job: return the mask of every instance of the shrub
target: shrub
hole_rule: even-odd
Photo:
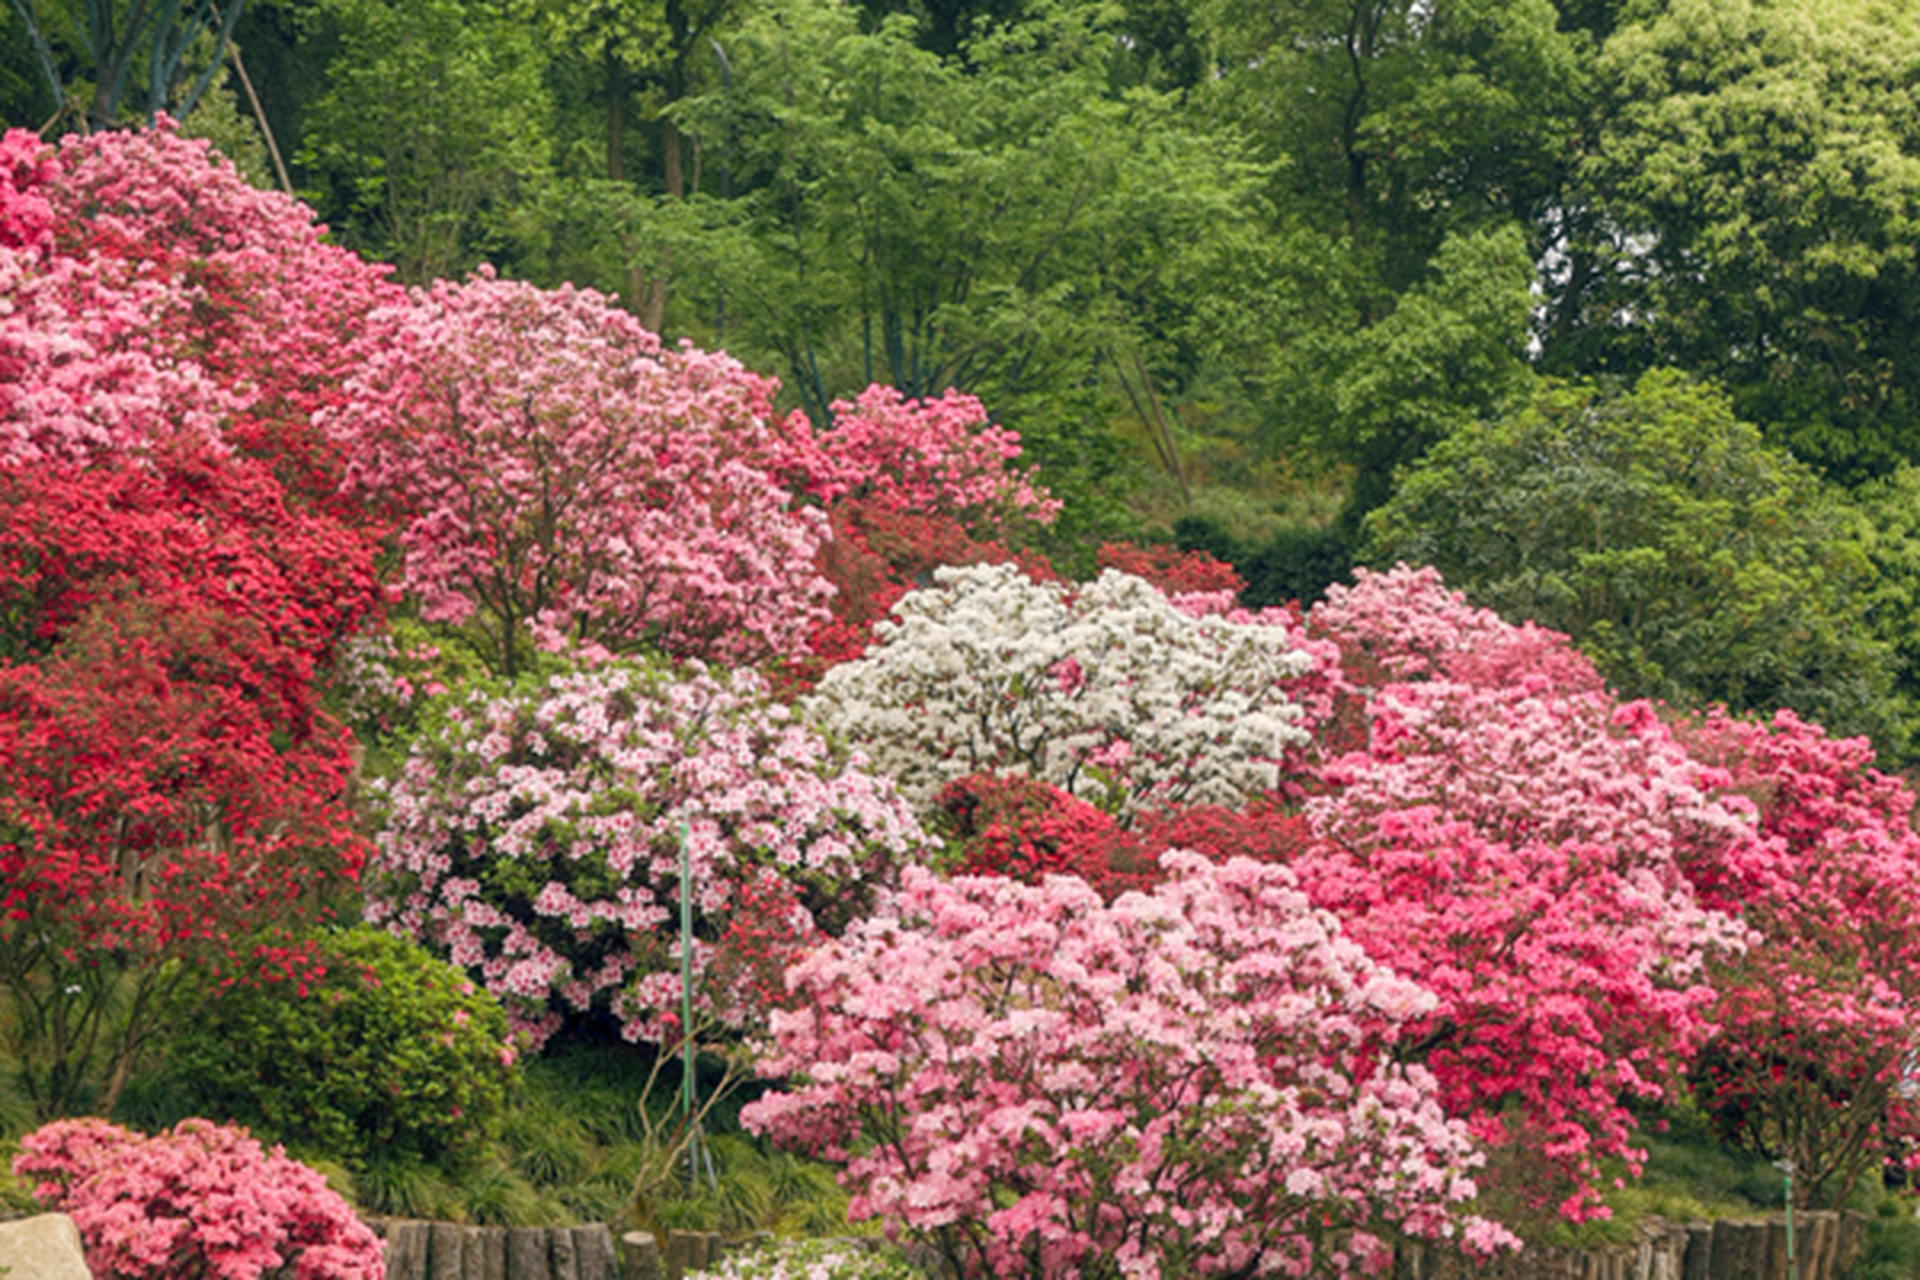
[[[928,803],[943,784],[973,772],[1022,773],[1121,816],[1175,804],[1237,803],[1278,785],[1283,753],[1306,738],[1294,723],[1301,713],[1280,682],[1305,670],[1309,661],[1278,627],[1183,612],[1145,581],[1110,570],[1081,587],[1034,582],[1011,565],[936,570],[936,587],[904,596],[865,658],[829,670],[807,706],[824,724],[866,752],[917,803]]]
[[[1082,881],[1056,876],[1033,888],[997,876],[943,880],[914,867],[872,914],[789,970],[800,1006],[772,1017],[774,1047],[761,1070],[788,1083],[743,1109],[745,1126],[843,1165],[853,1219],[876,1218],[930,1240],[963,1275],[1170,1276],[1339,1272],[1381,1252],[1380,1230],[1462,1240],[1480,1254],[1513,1242],[1499,1227],[1460,1213],[1478,1157],[1464,1125],[1441,1115],[1431,1074],[1395,1065],[1382,1049],[1401,1026],[1433,1012],[1433,996],[1369,961],[1329,915],[1311,908],[1287,869],[1238,860],[1217,868],[1196,854],[1171,853],[1166,883],[1106,907]]]
[[[267,1152],[242,1129],[190,1118],[169,1131],[150,1138],[98,1120],[58,1121],[27,1135],[13,1164],[15,1173],[39,1179],[33,1193],[47,1209],[71,1214],[82,1238],[91,1270],[118,1280],[176,1280],[184,1276],[206,1276],[218,1280],[257,1280],[291,1262],[296,1280],[384,1280],[380,1242],[318,1174],[274,1148]]]
[[[764,682],[747,670],[717,675],[656,665],[617,663],[432,701],[427,725],[400,774],[384,787],[384,830],[376,837],[367,917],[446,955],[504,1002],[514,1026],[540,1045],[572,1014],[611,1008],[629,1039],[669,1034],[659,1015],[679,1005],[679,881],[683,832],[688,836],[695,906],[693,949],[702,1010],[740,1029],[755,1025],[779,997],[783,961],[822,927],[837,928],[859,909],[870,886],[927,844],[918,824],[890,786],[769,699]]]
[[[504,1012],[492,996],[475,988],[462,972],[409,942],[364,926],[321,935],[312,954],[322,973],[308,978],[304,995],[284,983],[233,988],[216,1001],[205,1020],[173,1047],[173,1058],[205,1110],[223,1108],[226,1115],[263,1129],[281,1141],[310,1146],[360,1168],[385,1160],[414,1158],[431,1162],[494,1134],[517,1075]]]
[[[599,294],[498,280],[484,271],[463,284],[441,282],[375,317],[397,330],[349,380],[349,401],[326,418],[327,431],[353,458],[346,475],[352,492],[398,515],[403,584],[418,598],[423,619],[457,625],[498,675],[517,675],[530,643],[552,648],[571,638],[621,652],[652,646],[679,656],[754,661],[800,653],[810,627],[826,618],[830,587],[815,570],[815,555],[829,534],[824,512],[796,507],[776,477],[811,457],[812,435],[803,419],[780,419],[771,412],[772,385],[723,354],[667,347]]]

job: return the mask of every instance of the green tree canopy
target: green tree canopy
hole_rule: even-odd
[[[1801,457],[1849,483],[1920,455],[1920,357],[1912,343],[1920,306],[1920,102],[1912,90],[1920,71],[1920,7],[1911,0],[1673,0],[1621,26],[1604,48],[1597,146],[1585,163],[1586,200],[1604,215],[1595,240],[1576,250],[1604,268],[1584,271],[1559,308],[1546,357],[1558,367],[1630,369],[1669,362],[1717,378],[1730,389],[1738,409]]]
[[[462,273],[493,253],[532,233],[526,212],[551,175],[552,105],[545,82],[545,58],[533,30],[480,0],[321,0],[339,30],[339,48],[329,69],[328,89],[306,113],[303,164],[324,190],[316,193],[323,208],[340,212],[335,228],[356,248],[396,263],[401,278],[415,283]]]
[[[1652,371],[1633,384],[1544,382],[1530,403],[1514,413],[1472,426],[1435,447],[1368,522],[1370,558],[1432,564],[1477,604],[1569,633],[1622,692],[1694,707],[1721,701],[1739,711],[1790,707],[1840,733],[1872,732],[1896,758],[1906,749],[1891,701],[1893,654],[1867,627],[1867,611],[1875,576],[1858,513],[1787,453],[1764,444],[1757,429],[1737,418],[1723,392],[1673,371]]]

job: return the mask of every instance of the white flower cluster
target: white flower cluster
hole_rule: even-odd
[[[1307,739],[1283,682],[1309,670],[1309,656],[1291,649],[1280,627],[1183,613],[1146,580],[1111,570],[1082,587],[1034,582],[1013,565],[938,569],[937,587],[906,594],[866,657],[829,670],[806,707],[811,717],[865,752],[875,768],[896,776],[907,798],[923,805],[945,783],[978,771],[1025,774],[1123,815],[1166,803],[1238,805],[1278,783],[1283,750]]]
[[[708,1280],[907,1280],[913,1274],[899,1257],[891,1251],[874,1251],[846,1241],[800,1241],[782,1243],[733,1255],[714,1269],[694,1273],[694,1280],[704,1276]]]

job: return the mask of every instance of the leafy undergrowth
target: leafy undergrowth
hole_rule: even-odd
[[[647,1099],[648,1061],[644,1052],[625,1045],[568,1045],[526,1063],[523,1086],[504,1119],[499,1139],[458,1161],[378,1160],[349,1168],[338,1154],[288,1144],[289,1154],[316,1168],[363,1213],[496,1225],[560,1225],[603,1221],[624,1228],[717,1230],[731,1234],[764,1231],[798,1236],[847,1234],[847,1201],[828,1166],[779,1150],[739,1131],[736,1099],[721,1102],[708,1117],[711,1177],[703,1160],[698,1183],[690,1185],[686,1160],[669,1159],[680,1086],[678,1071],[662,1071]],[[195,1100],[162,1077],[130,1091],[120,1118],[147,1132],[196,1113]],[[0,1207],[10,1203],[7,1185],[0,1179]]]
[[[1604,1195],[1613,1217],[1578,1225],[1556,1222],[1526,1234],[1531,1241],[1551,1245],[1584,1245],[1625,1242],[1648,1219],[1682,1222],[1779,1213],[1783,1207],[1785,1190],[1782,1175],[1768,1161],[1721,1145],[1696,1107],[1685,1105],[1650,1116],[1642,1134],[1649,1156],[1642,1178],[1611,1189]],[[1870,1218],[1866,1248],[1849,1275],[1849,1280],[1914,1280],[1920,1273],[1920,1199],[1911,1189],[1887,1189],[1877,1177],[1864,1178],[1847,1205]]]

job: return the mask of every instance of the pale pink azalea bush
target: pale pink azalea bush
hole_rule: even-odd
[[[216,1280],[258,1280],[291,1263],[295,1280],[384,1280],[382,1244],[317,1172],[285,1156],[279,1146],[266,1151],[242,1129],[193,1118],[151,1138],[97,1119],[55,1121],[24,1137],[12,1167],[45,1207],[73,1217],[94,1275],[115,1280],[173,1280],[188,1275]]]
[[[570,1016],[610,1008],[630,1040],[671,1034],[660,1018],[680,1005],[678,886],[683,825],[689,833],[696,907],[694,953],[701,1010],[741,1030],[757,1025],[779,996],[779,966],[824,927],[840,927],[897,864],[921,854],[929,842],[893,787],[770,700],[764,681],[747,669],[720,673],[616,662],[442,700],[397,777],[382,785],[384,820],[368,876],[368,918],[445,954],[503,1001],[515,1025],[538,1047]]]
[[[743,1124],[842,1165],[855,1219],[876,1218],[929,1240],[965,1275],[1066,1277],[1343,1274],[1382,1261],[1390,1234],[1452,1241],[1481,1256],[1516,1243],[1503,1229],[1465,1212],[1479,1157],[1465,1125],[1444,1116],[1429,1072],[1391,1065],[1384,1049],[1402,1026],[1433,1012],[1433,995],[1373,962],[1300,892],[1288,869],[1237,859],[1218,867],[1196,854],[1167,854],[1167,882],[1107,906],[1079,879],[1052,876],[1037,888],[994,876],[943,880],[918,867],[865,918],[789,971],[800,1006],[775,1015],[763,1072],[788,1084],[745,1108]]]
[[[809,715],[868,754],[916,803],[926,805],[946,783],[979,772],[1021,773],[1127,818],[1146,808],[1185,804],[1239,805],[1278,785],[1285,753],[1307,741],[1284,683],[1310,664],[1279,628],[1182,610],[1145,580],[1111,570],[1083,586],[1035,581],[1010,564],[936,569],[934,587],[904,595],[865,657],[830,669],[805,705]]]
[[[417,598],[425,620],[471,626],[478,649],[501,672],[512,675],[532,641],[550,649],[574,641],[617,651],[651,647],[676,655],[743,663],[803,653],[808,632],[826,617],[831,588],[814,563],[830,532],[824,511],[796,506],[775,476],[806,471],[815,454],[804,418],[780,419],[771,409],[772,385],[724,355],[664,346],[628,314],[590,290],[544,290],[482,272],[464,283],[439,282],[374,317],[394,331],[348,383],[349,401],[323,421],[349,455],[348,489],[399,517],[403,587]]]
[[[991,421],[978,398],[950,390],[938,399],[911,400],[893,387],[875,384],[852,402],[834,401],[831,428],[817,432],[817,456],[805,462],[804,490],[830,504],[847,496],[891,510],[951,517],[972,533],[1003,539],[1017,522],[1051,523],[1062,506],[1038,483],[1033,470],[1012,467],[1022,453],[1018,434]]]

